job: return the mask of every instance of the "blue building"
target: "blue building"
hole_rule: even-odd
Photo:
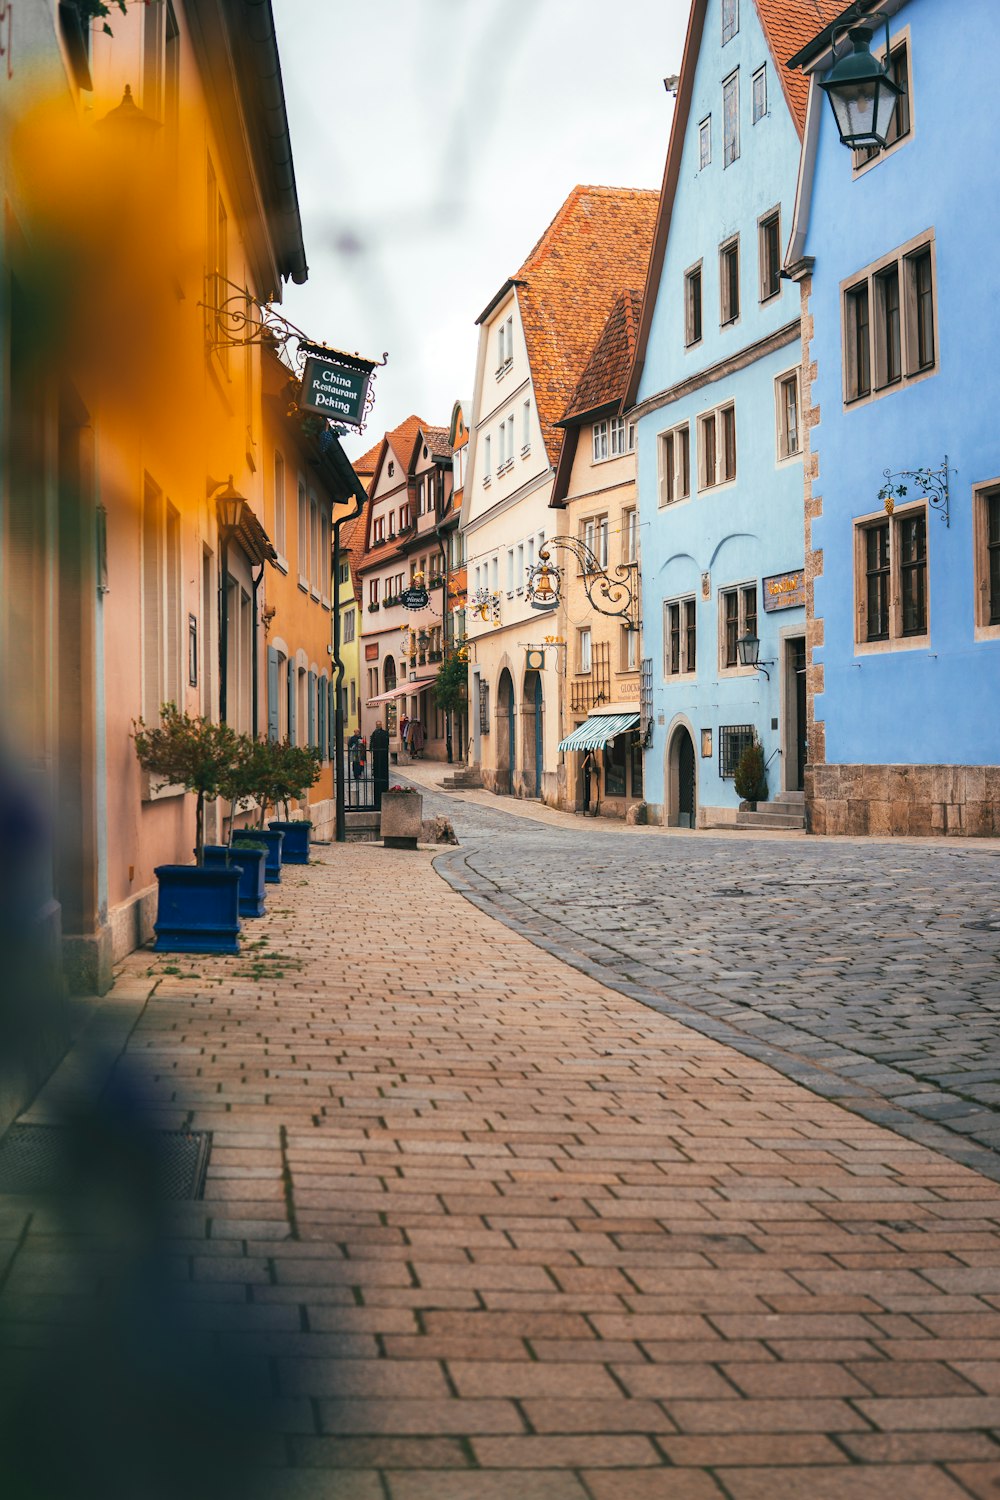
[[[652,732],[644,768],[650,818],[681,826],[713,826],[743,822],[733,778],[741,753],[755,739],[764,748],[770,797],[783,799],[785,822],[800,821],[805,762],[805,640],[800,297],[781,272],[795,198],[808,91],[805,79],[785,66],[822,20],[842,10],[839,0],[810,0],[806,7],[783,0],[693,0],[637,347],[626,403],[636,421],[642,546],[644,653],[652,665]]]
[[[1000,834],[1000,445],[990,391],[996,365],[997,271],[991,249],[1000,215],[1000,163],[984,132],[1000,21],[995,0],[965,0],[960,9],[941,0],[865,0],[858,10],[875,23],[870,52],[884,60],[887,9],[891,75],[902,91],[882,149],[846,149],[819,84],[850,45],[841,28],[824,30],[790,61],[810,83],[803,169],[787,268],[800,281],[808,345],[806,506],[809,756],[807,803],[810,826],[819,833]]]

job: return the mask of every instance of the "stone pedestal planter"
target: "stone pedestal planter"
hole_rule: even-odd
[[[239,953],[239,890],[241,870],[238,866],[224,867],[165,865],[155,869],[158,882],[158,905],[154,951],[161,952]]]
[[[234,847],[242,840],[263,843],[268,847],[265,864],[265,883],[281,883],[282,850],[284,835],[281,830],[252,828],[244,830],[236,830],[231,837]]]
[[[282,864],[308,864],[310,855],[310,843],[312,822],[304,820],[283,821],[279,820],[269,820],[268,829],[275,831],[281,831],[284,835],[281,853]]]
[[[266,850],[244,846],[238,849],[231,850],[226,846],[206,845],[204,851],[205,866],[212,868],[239,868],[242,872],[239,887],[239,916],[261,916],[265,914],[265,872]]]
[[[381,806],[380,829],[384,847],[416,849],[422,827],[422,797],[420,793],[386,791],[382,793]]]

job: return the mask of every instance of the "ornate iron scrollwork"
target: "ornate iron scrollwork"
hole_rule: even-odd
[[[931,508],[936,510],[943,516],[946,528],[950,528],[949,464],[947,453],[940,469],[922,469],[893,472],[888,469],[883,471],[885,483],[878,493],[879,500],[883,502],[886,513],[891,516],[897,500],[907,496],[908,485],[898,481],[907,480],[920,491],[921,498],[925,498]]]
[[[549,578],[554,572],[561,586],[561,570],[551,562],[551,548],[559,548],[570,553],[580,565],[584,589],[589,602],[595,611],[609,617],[622,619],[631,630],[639,630],[640,591],[637,562],[615,565],[611,572],[601,565],[593,551],[582,539],[570,536],[556,536],[545,541],[538,553],[539,565],[529,570],[528,595],[531,599],[534,581],[533,574],[544,568]]]

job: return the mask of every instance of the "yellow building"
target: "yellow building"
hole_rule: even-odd
[[[629,289],[617,298],[560,424],[565,433],[550,504],[557,514],[549,549],[562,581],[558,623],[566,674],[562,677],[564,737],[559,785],[559,806],[618,818],[643,797],[640,723],[641,640],[639,564],[639,516],[636,489],[635,428],[621,416],[622,398],[632,356],[642,294]]]

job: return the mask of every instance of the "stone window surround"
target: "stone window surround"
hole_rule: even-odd
[[[854,410],[935,375],[941,368],[938,305],[938,281],[936,263],[936,237],[934,228],[930,227],[840,282],[839,292],[841,319],[842,401],[845,409]],[[902,372],[898,380],[879,388],[875,387],[875,281],[877,276],[895,264],[900,267],[901,351]],[[926,369],[908,373],[910,362],[908,355],[913,319],[909,289],[904,283],[904,263],[915,253],[926,248],[930,249],[932,302],[934,325],[934,362]],[[869,361],[871,390],[866,395],[854,397],[850,395],[849,377],[850,373],[848,294],[867,283],[869,310]]]
[[[925,501],[919,501],[896,506],[890,518],[884,509],[853,519],[853,544],[855,605],[854,655],[868,655],[911,650],[927,650],[931,641],[930,538],[929,523],[927,527],[926,580],[926,630],[919,635],[902,635],[899,548],[895,540],[900,522],[922,511],[928,518],[928,508]],[[865,579],[866,575],[865,532],[875,525],[882,524],[888,519],[890,526],[889,561],[890,571],[890,632],[888,640],[865,640],[866,602]]]
[[[1000,492],[1000,477],[976,484],[973,488],[973,531],[975,598],[974,641],[1000,640],[1000,623],[989,624],[988,591],[987,513],[987,498]]]

